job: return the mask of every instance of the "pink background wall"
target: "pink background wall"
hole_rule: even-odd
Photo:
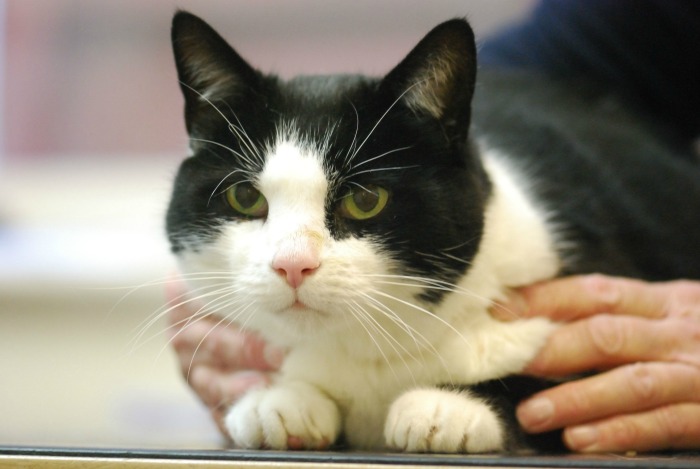
[[[479,37],[529,10],[533,2],[529,0],[428,1],[420,0],[298,1],[130,0],[108,1],[76,0],[8,0],[6,4],[4,106],[4,158],[15,159],[52,155],[162,153],[183,152],[186,142],[181,114],[181,101],[169,45],[169,22],[176,7],[188,9],[206,19],[250,61],[262,69],[288,76],[299,73],[363,72],[379,74],[387,71],[431,28],[441,21],[457,16],[469,16]]]

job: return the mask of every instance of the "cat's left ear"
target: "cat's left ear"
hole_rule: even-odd
[[[384,79],[381,86],[383,90],[402,100],[406,106],[418,115],[431,117],[439,120],[452,137],[466,138],[469,126],[471,104],[476,78],[476,51],[474,34],[466,20],[455,19],[440,24],[427,34],[399,65],[394,68]]]

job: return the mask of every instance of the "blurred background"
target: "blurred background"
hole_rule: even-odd
[[[388,71],[437,23],[453,17],[467,15],[480,38],[528,13],[533,0],[358,0],[350,1],[304,0],[293,1],[219,0],[0,0],[0,445],[51,445],[164,448],[212,448],[223,444],[205,412],[187,388],[168,348],[162,320],[144,329],[145,322],[163,307],[163,281],[174,268],[163,233],[163,217],[172,178],[187,149],[180,94],[169,44],[170,19],[177,8],[187,9],[208,20],[253,66],[287,77],[301,73],[361,72],[380,75]]]

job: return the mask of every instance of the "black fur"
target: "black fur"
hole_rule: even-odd
[[[489,183],[479,160],[466,139],[470,116],[469,105],[474,87],[475,55],[473,34],[464,22],[456,20],[440,26],[428,35],[407,58],[382,80],[356,76],[300,77],[287,82],[255,72],[203,20],[181,11],[173,21],[173,41],[177,66],[185,99],[186,124],[196,150],[195,155],[184,162],[177,177],[167,218],[167,228],[174,252],[184,249],[183,240],[210,239],[222,224],[231,220],[233,216],[221,197],[210,197],[223,179],[229,185],[237,181],[230,173],[242,163],[219,145],[198,141],[204,138],[246,154],[246,148],[230,131],[226,120],[241,126],[256,145],[262,148],[276,137],[278,123],[293,121],[304,139],[316,141],[333,132],[325,162],[329,178],[333,183],[329,190],[327,224],[333,237],[376,235],[401,266],[401,271],[452,283],[462,276],[478,248],[482,232],[484,207],[489,193]],[[422,85],[425,63],[442,60],[434,51],[460,55],[444,64],[453,80],[440,88],[445,112],[439,118],[408,106],[400,97],[416,84]],[[351,184],[374,184],[391,188],[391,202],[381,215],[366,221],[358,222],[335,216],[335,200],[346,193]],[[354,144],[357,148],[370,135],[349,167],[343,157]],[[434,289],[421,294],[423,299],[437,303],[444,293]],[[211,86],[219,87],[209,103],[200,97]],[[376,160],[362,163],[398,148],[403,149]],[[206,76],[197,76],[196,68],[209,71]],[[358,166],[362,168],[362,174],[352,176]],[[447,250],[454,258],[442,256]],[[216,79],[224,83],[212,85]]]
[[[469,387],[468,391],[487,401],[493,409],[498,409],[498,413],[506,433],[506,451],[513,453],[532,451],[545,452],[549,454],[566,452],[566,448],[562,439],[562,431],[558,430],[537,434],[528,434],[522,431],[515,416],[515,411],[519,402],[536,393],[542,391],[555,384],[551,381],[527,376],[510,376],[502,379],[486,381]]]
[[[700,223],[696,222],[700,209],[700,167],[692,162],[691,149],[679,148],[664,139],[664,134],[654,122],[594,83],[574,82],[556,83],[533,74],[485,71],[481,76],[474,104],[475,123],[473,134],[487,139],[494,146],[510,156],[512,162],[530,178],[534,196],[554,214],[552,220],[568,243],[562,246],[562,257],[566,260],[561,275],[594,272],[653,280],[700,278]]]
[[[375,235],[400,264],[401,271],[452,283],[464,274],[478,249],[484,226],[484,212],[491,186],[471,139],[478,137],[510,157],[514,166],[530,179],[532,196],[547,209],[561,243],[562,274],[598,272],[656,280],[700,277],[700,170],[685,153],[664,140],[653,121],[642,117],[591,83],[557,83],[529,74],[482,71],[477,83],[474,38],[468,23],[457,19],[438,26],[395,68],[381,80],[359,76],[302,77],[285,82],[252,69],[207,23],[182,11],[173,20],[172,40],[185,103],[185,117],[195,153],[180,167],[167,216],[167,228],[174,252],[193,248],[214,238],[223,224],[240,221],[218,194],[241,177],[234,170],[251,168],[221,145],[253,158],[247,143],[230,132],[228,121],[244,129],[253,145],[262,149],[276,137],[278,123],[293,121],[301,137],[313,142],[331,134],[324,166],[331,183],[327,203],[327,227],[334,238]],[[530,437],[518,431],[513,412],[517,402],[545,384],[540,381],[518,376],[472,386],[472,392],[489,397],[511,431],[511,450],[531,445],[542,450],[562,449],[559,433]],[[369,221],[352,221],[336,215],[335,204],[352,183],[390,187],[392,196],[385,212]],[[367,162],[358,175],[342,156],[361,145],[354,163]],[[423,292],[423,300],[439,303],[443,294],[435,290]],[[433,101],[423,102],[414,92],[422,87]],[[430,80],[435,69],[445,80]],[[396,150],[375,161],[373,157]]]

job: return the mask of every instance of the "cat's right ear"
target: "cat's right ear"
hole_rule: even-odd
[[[192,134],[199,121],[206,115],[211,115],[215,103],[218,99],[231,98],[241,94],[244,90],[255,89],[260,80],[260,74],[251,67],[218,33],[199,17],[184,11],[178,11],[173,18],[171,34],[172,45],[180,84],[185,100],[185,118],[188,132]]]

